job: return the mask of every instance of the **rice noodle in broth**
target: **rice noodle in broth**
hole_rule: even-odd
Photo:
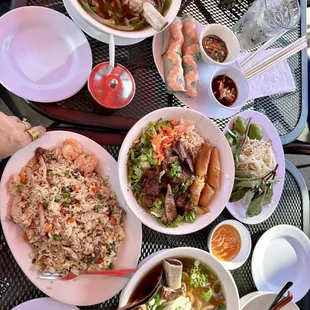
[[[130,31],[141,30],[145,28],[149,27],[149,25],[143,15],[142,16],[143,4],[145,2],[150,2],[163,16],[169,8],[172,0],[79,0],[80,3],[84,10],[98,22],[110,27],[123,31]]]
[[[138,300],[148,295],[152,291],[149,291],[157,280],[163,268],[165,272],[165,281],[154,296],[146,304],[133,308],[136,310],[149,310],[147,309],[157,310],[226,310],[226,302],[221,283],[214,271],[204,264],[199,261],[192,258],[170,258],[162,261],[162,263],[151,269],[140,281],[130,297],[129,302]]]

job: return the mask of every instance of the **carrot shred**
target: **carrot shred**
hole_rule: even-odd
[[[24,172],[22,172],[19,174],[20,178],[20,179],[22,183],[26,183],[27,179],[27,174]]]
[[[26,236],[28,235],[23,235],[23,238],[26,243],[29,243],[30,241],[28,237]]]
[[[116,218],[112,216],[109,218],[109,222],[113,225],[116,225]]]
[[[52,231],[53,227],[51,224],[48,224],[45,228],[45,232],[47,233]]]
[[[76,220],[72,217],[69,217],[67,220],[67,222],[71,223],[75,221]]]
[[[96,194],[99,192],[99,188],[97,187],[93,187],[95,188],[92,188],[93,193]]]

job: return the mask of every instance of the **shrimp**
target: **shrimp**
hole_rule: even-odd
[[[177,53],[173,51],[168,50],[167,52],[167,56],[168,58],[174,65],[179,66],[181,67],[182,61],[182,60],[178,53]]]
[[[62,153],[65,159],[71,160],[73,161],[79,157],[82,153],[82,148],[81,144],[74,139],[68,138],[63,142]]]
[[[98,163],[98,160],[96,156],[92,153],[86,153],[88,154],[84,154],[77,157],[74,162],[74,166],[77,168],[85,175],[94,171],[95,168]]]
[[[174,66],[169,72],[168,76],[167,77],[167,83],[172,90],[173,88],[173,91],[184,91],[183,85],[182,84],[178,82],[178,77],[181,75],[183,75],[183,71],[182,67],[180,67]]]
[[[198,95],[198,83],[199,79],[198,72],[196,71],[190,71],[185,75],[185,79],[187,94],[192,98],[196,98]]]
[[[193,44],[189,46],[188,46],[185,51],[184,55],[190,55],[194,56],[199,55],[199,48],[198,44]]]
[[[198,35],[197,31],[196,24],[195,20],[191,18],[188,18],[183,21],[184,33],[190,37],[193,41],[198,41]]]
[[[183,60],[184,64],[195,69],[197,69],[198,66],[197,63],[194,58],[190,55],[185,55],[184,57],[183,55]]]
[[[174,40],[179,42],[181,46],[183,45],[184,41],[184,37],[182,31],[183,24],[181,19],[177,17],[176,17],[172,24],[171,25],[171,34]]]

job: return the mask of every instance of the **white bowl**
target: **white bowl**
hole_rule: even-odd
[[[223,261],[219,260],[222,265],[228,270],[232,270],[236,269],[240,267],[245,263],[248,258],[251,251],[252,242],[251,241],[251,237],[249,232],[245,226],[239,222],[235,220],[227,220],[222,222],[212,229],[210,233],[209,232],[208,240],[207,242],[210,254],[214,256],[216,258],[212,251],[211,242],[212,239],[215,231],[221,226],[227,224],[225,225],[230,225],[236,228],[238,231],[240,235],[241,241],[241,246],[240,250],[238,254],[235,258],[230,261]]]
[[[201,53],[201,57],[204,62],[211,65],[216,65],[220,66],[232,64],[236,61],[239,55],[240,51],[240,47],[238,39],[235,35],[230,29],[223,25],[217,24],[209,24],[204,28],[200,34],[199,41],[200,49]],[[222,63],[214,61],[212,58],[210,58],[204,50],[202,43],[203,38],[208,35],[215,35],[222,39],[226,43],[227,51],[228,49],[228,54],[226,58]]]
[[[209,266],[217,275],[221,282],[223,288],[226,301],[226,309],[233,310],[239,310],[239,297],[238,290],[235,283],[233,278],[229,272],[213,257],[208,253],[202,250],[194,248],[188,247],[182,247],[178,248],[170,249],[160,252],[154,256],[143,264],[134,275],[130,280],[127,285],[123,290],[121,296],[120,295],[119,307],[126,305],[132,293],[140,281],[152,268],[160,263],[164,259],[173,257],[178,258],[187,257],[196,259]]]
[[[207,117],[193,110],[178,107],[172,108],[165,108],[154,111],[145,116],[134,125],[128,133],[124,140],[119,153],[118,162],[118,175],[122,193],[129,207],[142,223],[156,231],[172,235],[177,235],[188,234],[199,230],[207,226],[218,217],[225,207],[229,199],[232,190],[234,179],[234,162],[230,148],[226,138],[217,126]],[[128,152],[134,142],[150,121],[156,121],[160,119],[169,120],[180,120],[183,118],[190,121],[192,124],[196,124],[198,131],[203,138],[208,138],[211,144],[218,148],[219,152],[221,167],[221,189],[217,191],[210,204],[210,212],[198,217],[194,223],[182,223],[176,228],[167,228],[160,225],[153,216],[138,204],[127,182],[127,166]]]
[[[248,99],[249,95],[249,86],[248,81],[243,72],[235,67],[231,66],[222,66],[214,70],[210,79],[209,87],[208,91],[209,97],[212,103],[217,106],[221,109],[230,110],[235,110],[236,113],[243,107]],[[217,75],[225,75],[231,78],[236,84],[238,93],[237,100],[229,107],[222,105],[215,97],[213,93],[212,86],[212,82]]]
[[[248,296],[247,295],[242,298],[241,297],[240,305],[240,309],[243,310],[255,310],[268,309],[278,294],[274,293],[268,292],[263,292],[259,291],[254,294],[252,292],[250,298],[245,298]],[[285,310],[297,310],[299,309],[295,303],[291,301],[291,302],[286,305],[286,306],[281,309]]]
[[[151,27],[146,28],[142,30],[132,31],[123,31],[112,28],[105,25],[97,21],[86,12],[80,4],[78,0],[70,0],[71,3],[82,18],[92,26],[98,30],[108,34],[112,34],[117,37],[131,39],[137,39],[141,38],[141,39],[153,36],[159,33]],[[177,15],[181,5],[182,0],[172,0],[170,7],[166,13],[165,17],[169,25],[170,25]]]

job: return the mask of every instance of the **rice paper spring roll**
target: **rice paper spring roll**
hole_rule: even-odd
[[[184,71],[182,65],[182,48],[184,41],[184,37],[182,31],[183,26],[182,19],[177,16],[170,26],[165,31],[164,36],[163,53],[164,75],[168,93],[174,93],[179,91],[184,92],[185,88]]]
[[[183,63],[186,92],[189,97],[196,98],[199,94],[199,84],[198,63],[200,56],[200,51],[198,43],[198,34],[196,20],[191,16],[187,15],[183,17],[183,33],[184,37],[183,56]]]

